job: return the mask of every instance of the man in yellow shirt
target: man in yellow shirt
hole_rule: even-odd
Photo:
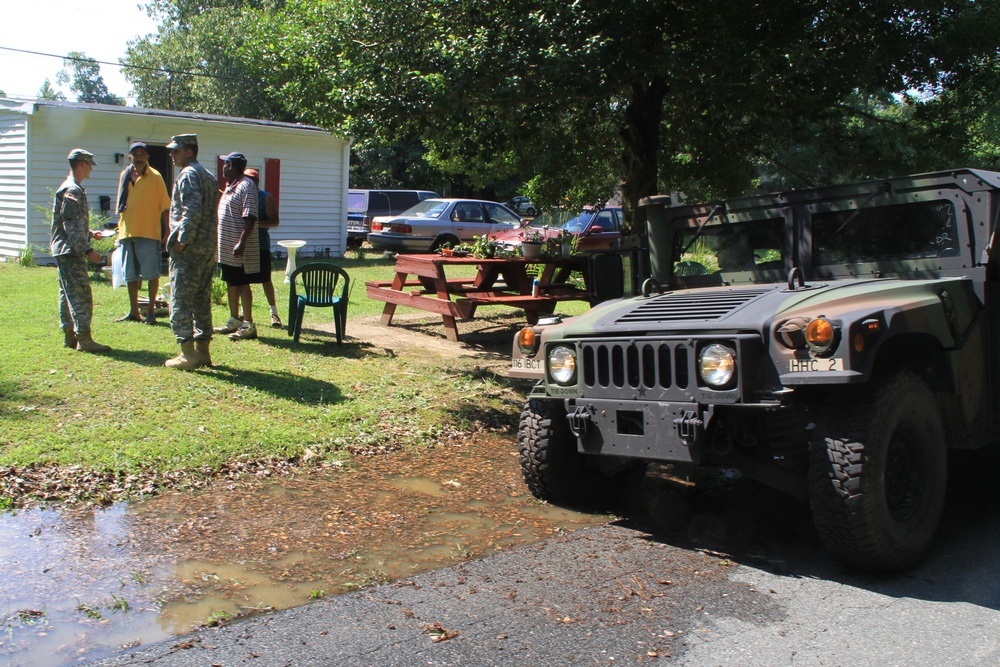
[[[147,324],[155,324],[154,308],[161,272],[161,256],[166,237],[170,199],[161,174],[149,165],[149,153],[146,144],[137,141],[129,148],[130,165],[121,173],[117,209],[120,216],[118,237],[123,249],[123,266],[130,299],[130,312],[116,321],[143,321]],[[148,311],[144,320],[139,316],[138,297],[141,280],[146,280],[148,284],[149,302]]]

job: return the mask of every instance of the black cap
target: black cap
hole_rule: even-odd
[[[234,152],[224,157],[224,162],[235,162],[246,163],[247,161],[246,157],[242,153]]]
[[[133,153],[135,149],[140,148],[144,150],[148,153],[149,152],[148,147],[144,142],[138,141],[133,143],[132,143],[130,147],[128,152],[129,154]]]

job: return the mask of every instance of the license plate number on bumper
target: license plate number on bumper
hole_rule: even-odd
[[[806,372],[825,372],[844,371],[843,359],[839,358],[830,358],[828,359],[793,359],[789,361],[789,372],[795,373]]]
[[[541,359],[521,358],[511,358],[511,370],[524,371],[534,371],[541,372],[543,369],[543,362]]]

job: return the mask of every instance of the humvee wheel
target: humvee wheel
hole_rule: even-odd
[[[900,373],[872,394],[830,405],[817,423],[810,446],[809,495],[815,524],[822,542],[833,554],[846,563],[872,570],[895,570],[914,564],[927,551],[937,527],[944,507],[947,472],[945,434],[939,407],[928,385],[911,373]]]
[[[531,493],[537,498],[558,503],[588,503],[605,499],[612,487],[612,478],[589,466],[577,450],[576,439],[570,430],[562,402],[536,399],[528,399],[520,416],[518,435],[519,461],[524,479]]]

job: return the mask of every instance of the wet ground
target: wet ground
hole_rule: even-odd
[[[472,443],[403,452],[359,461],[332,474],[237,484],[198,493],[177,493],[101,510],[30,510],[0,515],[0,665],[62,666],[97,659],[127,648],[248,614],[294,606],[381,580],[398,579],[581,527],[606,522],[607,516],[580,514],[542,504],[530,497],[522,484],[512,441],[496,438]]]

